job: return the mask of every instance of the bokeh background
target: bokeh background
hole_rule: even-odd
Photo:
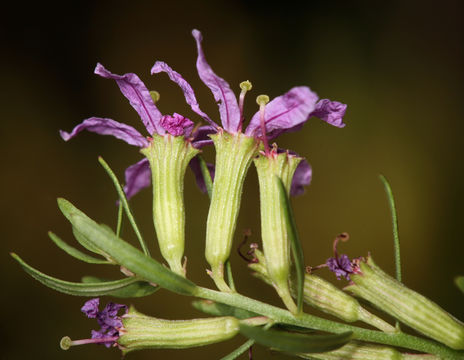
[[[404,283],[435,300],[459,318],[464,319],[463,298],[453,284],[454,275],[464,274],[462,228],[464,193],[462,184],[463,90],[463,26],[460,1],[423,2],[395,1],[375,5],[370,2],[308,2],[214,1],[177,1],[83,1],[53,6],[42,1],[30,6],[18,1],[3,8],[1,123],[2,184],[1,267],[2,276],[1,359],[118,359],[120,351],[99,346],[78,347],[63,353],[58,344],[61,337],[86,338],[97,323],[84,317],[79,310],[84,300],[49,290],[26,275],[8,254],[13,251],[44,272],[73,282],[88,274],[117,279],[118,269],[83,264],[61,252],[46,236],[49,229],[73,244],[69,225],[56,208],[56,197],[64,196],[99,221],[115,225],[115,190],[97,161],[98,154],[104,157],[122,179],[124,168],[141,158],[137,150],[116,139],[85,133],[67,144],[58,136],[58,129],[68,130],[89,116],[109,117],[144,130],[136,114],[113,83],[92,74],[97,61],[115,73],[136,72],[148,86],[161,92],[160,109],[165,113],[179,112],[198,121],[185,104],[180,90],[163,75],[150,76],[149,71],[156,59],[166,61],[192,84],[203,110],[218,120],[217,108],[208,89],[200,82],[195,69],[196,49],[190,33],[194,27],[203,31],[205,53],[214,70],[238,89],[238,82],[248,79],[254,84],[245,108],[248,118],[258,109],[253,98],[262,92],[276,97],[295,85],[308,85],[321,96],[349,104],[344,129],[334,128],[314,118],[300,132],[280,137],[278,145],[292,149],[307,157],[314,169],[313,181],[305,195],[292,200],[308,264],[318,265],[331,255],[332,239],[339,233],[346,230],[352,237],[340,250],[352,256],[366,255],[369,250],[379,264],[389,272],[394,273],[391,223],[386,197],[378,175],[386,174],[392,185],[398,205]],[[185,180],[189,276],[202,285],[213,286],[205,274],[204,239],[208,200],[195,186],[190,171]],[[202,316],[190,307],[190,300],[159,291],[156,295],[132,301],[139,310],[155,316],[176,319]],[[255,169],[251,168],[245,185],[244,199],[236,237],[237,244],[245,228],[253,231],[252,241],[259,241],[259,207]],[[128,355],[132,359],[171,358],[219,359],[245,340],[240,337],[214,347],[177,351],[144,351]],[[245,264],[234,252],[232,260],[239,291],[279,305],[274,292],[250,276]],[[149,189],[134,197],[132,204],[143,233],[156,256]],[[256,347],[255,359],[285,358]],[[128,227],[123,236],[134,241]],[[215,153],[207,149],[205,156],[212,159]]]

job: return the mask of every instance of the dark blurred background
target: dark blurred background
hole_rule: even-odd
[[[215,71],[238,90],[238,83],[247,79],[254,83],[245,108],[248,119],[257,109],[254,98],[261,93],[276,97],[295,85],[308,85],[322,97],[348,103],[345,129],[334,128],[314,118],[300,132],[280,137],[279,146],[290,148],[307,157],[313,167],[313,181],[305,195],[292,200],[308,265],[322,264],[330,255],[333,237],[345,230],[352,238],[339,249],[351,256],[366,255],[369,250],[381,267],[394,274],[391,223],[386,197],[378,175],[385,174],[392,184],[397,203],[402,246],[403,278],[407,285],[430,297],[459,318],[464,320],[463,298],[453,284],[454,275],[464,274],[462,227],[464,194],[462,182],[463,79],[464,35],[460,0],[436,3],[412,1],[383,3],[330,1],[282,2],[276,5],[262,1],[132,1],[84,1],[63,5],[12,3],[3,8],[1,69],[3,81],[1,101],[2,205],[2,228],[1,262],[3,278],[1,359],[119,359],[119,351],[98,346],[76,347],[66,353],[59,349],[59,339],[66,334],[75,339],[87,337],[96,324],[79,313],[84,299],[57,293],[29,278],[8,254],[13,251],[47,274],[72,281],[89,274],[117,279],[118,269],[81,263],[62,252],[46,237],[50,229],[73,245],[70,226],[57,210],[56,197],[64,196],[95,219],[115,226],[115,190],[96,159],[101,154],[122,179],[124,168],[140,159],[137,149],[113,138],[86,133],[65,144],[58,135],[58,129],[69,130],[89,116],[109,117],[144,130],[139,119],[113,82],[92,75],[97,61],[116,73],[136,72],[149,88],[161,92],[160,110],[165,113],[179,112],[198,121],[185,104],[181,91],[163,75],[150,76],[149,70],[156,60],[164,60],[191,82],[203,110],[218,120],[217,109],[210,92],[200,81],[195,69],[196,51],[190,32],[194,27],[203,31],[206,56]],[[189,277],[202,285],[213,286],[205,273],[204,238],[208,199],[196,189],[189,171],[185,183]],[[132,301],[139,310],[158,317],[177,319],[202,316],[190,307],[190,300],[161,291],[153,296]],[[237,244],[246,228],[253,230],[252,241],[259,241],[259,205],[255,170],[251,168],[245,186],[243,203],[236,236]],[[244,341],[240,336],[224,344],[192,350],[144,351],[128,355],[132,359],[172,358],[219,359]],[[232,261],[240,292],[280,305],[273,291],[250,276],[245,263],[234,253]],[[131,201],[142,232],[156,255],[151,214],[151,192],[147,189]],[[255,359],[269,359],[269,351],[256,347]],[[133,242],[129,227],[122,234]],[[211,159],[214,154],[210,148],[204,156]]]

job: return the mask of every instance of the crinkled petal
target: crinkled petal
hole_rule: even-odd
[[[70,133],[60,130],[61,137],[66,141],[74,137],[82,131],[84,130],[100,134],[101,135],[111,135],[126,142],[127,143],[142,148],[148,146],[148,142],[146,138],[140,134],[137,130],[130,126],[107,118],[101,118],[93,117],[85,120],[74,128]]]
[[[304,187],[310,184],[312,176],[312,169],[309,163],[304,159],[298,164],[298,165],[295,171],[292,181],[290,193],[291,196],[296,196],[300,195],[304,193]]]
[[[196,129],[192,135],[192,145],[196,148],[200,148],[204,146],[213,144],[213,140],[209,137],[210,134],[214,134],[217,132],[216,129],[211,126],[201,126]]]
[[[144,84],[136,74],[130,73],[122,75],[113,74],[106,69],[99,62],[95,69],[95,73],[105,78],[111,79],[115,80],[124,96],[128,99],[133,108],[137,111],[150,135],[153,135],[155,132],[161,135],[165,133],[163,128],[160,126],[159,122],[162,116],[161,112],[156,107],[148,90]]]
[[[93,330],[91,332],[91,338],[94,339],[102,339],[110,337],[117,336],[118,334],[117,330],[115,335],[111,334],[107,334],[103,332],[99,331]],[[112,341],[108,341],[110,342],[99,343],[104,345],[108,348],[109,348],[116,342]]]
[[[178,73],[175,71],[165,63],[161,61],[157,61],[154,65],[151,70],[151,74],[165,72],[173,82],[175,82],[182,90],[184,94],[187,104],[189,104],[193,111],[195,112],[214,127],[218,127],[208,116],[208,115],[201,110],[198,103],[193,90],[189,83]]]
[[[206,186],[203,175],[201,169],[200,162],[197,155],[190,161],[189,165],[194,174],[196,182],[197,185],[202,192],[205,193],[207,192]],[[206,163],[207,166],[212,180],[214,180],[215,171],[215,167],[214,164],[208,163]]]
[[[302,86],[293,88],[283,95],[275,98],[265,106],[265,126],[268,137],[272,138],[281,133],[287,131],[292,130],[299,125],[305,122],[311,113],[315,109],[315,105],[318,98],[316,93],[312,92],[308,87]],[[245,132],[246,135],[258,137],[261,136],[260,113],[259,110],[251,120]]]
[[[142,160],[132,165],[126,169],[125,174],[125,185],[124,190],[127,198],[129,199],[139,192],[141,190],[151,185],[151,172],[148,159],[144,157]]]
[[[189,119],[184,117],[177,113],[172,114],[174,115],[164,115],[160,122],[161,126],[170,134],[174,136],[189,136],[194,127],[194,123]]]
[[[316,108],[314,110],[309,116],[314,116],[319,118],[324,121],[334,126],[341,128],[345,127],[346,124],[343,123],[343,118],[346,111],[347,105],[336,101],[332,101],[328,99],[322,99],[316,104]]]
[[[90,300],[86,301],[81,310],[88,318],[96,318],[99,311],[99,298],[95,298]]]
[[[238,130],[240,122],[240,112],[236,96],[226,81],[215,74],[210,66],[207,62],[201,45],[202,36],[199,30],[193,30],[192,34],[196,41],[198,51],[197,64],[197,69],[200,77],[203,82],[212,92],[215,99],[218,104],[223,128],[230,133],[236,133]]]

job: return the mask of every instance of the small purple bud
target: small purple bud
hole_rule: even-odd
[[[160,123],[163,128],[171,135],[176,136],[189,135],[194,127],[194,123],[190,120],[177,113],[172,114],[174,115],[165,115],[161,118]]]
[[[81,309],[82,312],[89,318],[96,318],[99,311],[98,306],[99,308],[99,298],[93,298],[95,299],[88,300]]]

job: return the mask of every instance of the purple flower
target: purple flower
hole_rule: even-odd
[[[121,318],[118,314],[122,309],[127,314],[127,306],[125,305],[109,302],[103,310],[99,312],[99,298],[94,298],[85,303],[81,310],[88,318],[96,318],[98,323],[100,326],[100,330],[91,330],[91,339],[106,339],[113,338],[111,341],[101,342],[107,347],[112,346],[115,342],[114,338],[119,336],[119,331],[122,326]]]
[[[149,135],[157,134],[162,135],[168,133],[174,136],[184,136],[190,139],[195,146],[199,147],[208,143],[205,139],[205,134],[215,131],[209,126],[200,127],[193,133],[193,122],[179,114],[163,115],[156,106],[148,90],[138,76],[132,73],[121,75],[111,73],[99,63],[94,70],[96,74],[105,78],[115,80],[121,91],[139,115]],[[106,118],[91,117],[85,120],[70,132],[60,131],[61,136],[66,142],[84,130],[104,135],[111,135],[139,148],[143,148],[149,145],[150,138],[144,136],[131,126]],[[126,182],[125,191],[128,199],[142,189],[149,186],[151,181],[151,174],[148,161],[144,159],[126,169],[125,178]],[[203,114],[199,108],[192,90],[186,82],[183,87],[187,102],[197,114]],[[198,145],[196,139],[197,134],[199,138]],[[171,70],[173,75],[177,74]]]
[[[346,278],[346,280],[350,281],[350,274],[354,273],[352,265],[350,260],[348,256],[344,254],[343,254],[339,257],[335,257],[329,258],[326,262],[326,264],[331,271],[334,272],[338,280],[342,277]]]

